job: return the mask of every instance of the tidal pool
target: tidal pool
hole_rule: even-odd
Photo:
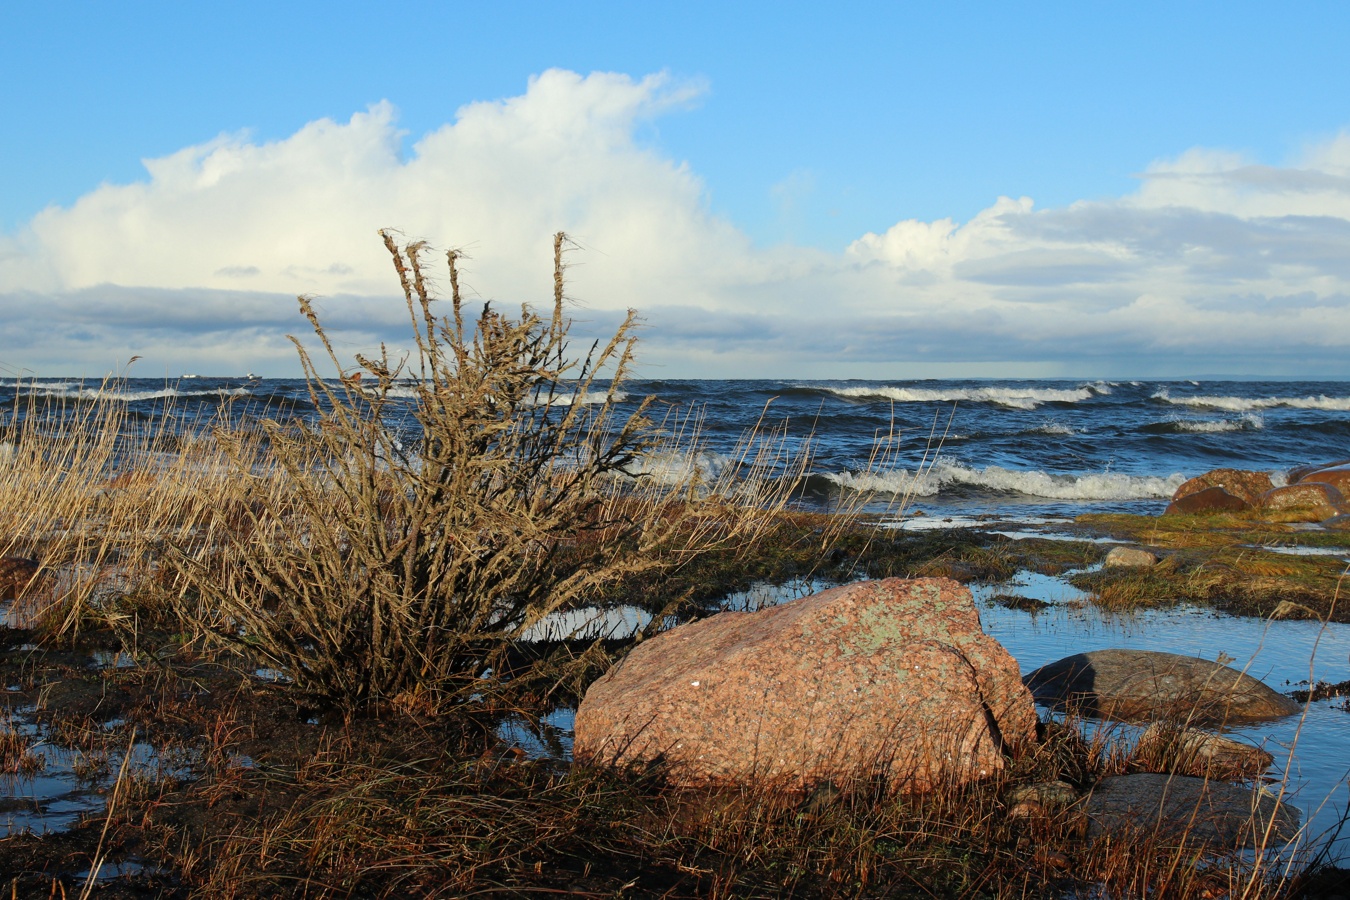
[[[1234,616],[1189,606],[1145,609],[1121,614],[1108,613],[1086,602],[1086,595],[1060,578],[1024,572],[1007,582],[973,587],[985,632],[998,639],[1017,660],[1024,675],[1047,663],[1078,653],[1111,648],[1156,650],[1222,661],[1259,679],[1285,694],[1315,681],[1339,682],[1350,679],[1350,624],[1309,621],[1276,621]],[[1308,702],[1304,714],[1272,722],[1225,729],[1227,736],[1261,746],[1276,757],[1274,775],[1286,774],[1287,800],[1301,810],[1308,840],[1315,846],[1324,845],[1346,811],[1350,793],[1350,717],[1345,698]],[[987,599],[1008,592],[1032,597],[1051,605],[1035,613],[1006,608]],[[1350,835],[1341,835],[1329,849],[1336,859],[1350,859]]]

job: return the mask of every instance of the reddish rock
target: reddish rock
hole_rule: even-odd
[[[983,634],[969,590],[947,579],[885,580],[852,584],[754,613],[727,612],[680,627],[643,643],[589,689],[576,715],[574,754],[579,761],[613,765],[663,763],[670,778],[683,783],[761,783],[796,789],[824,782],[883,777],[891,791],[922,792],[948,779],[969,782],[1002,769],[1004,748],[1034,741],[1036,718],[1031,695],[1021,684],[1018,664],[997,641]]]
[[[1239,511],[1250,509],[1251,505],[1241,498],[1229,493],[1223,487],[1210,487],[1171,501],[1164,514],[1197,514],[1224,511]]]
[[[1269,473],[1225,468],[1221,468],[1209,472],[1186,481],[1177,489],[1172,498],[1174,502],[1210,488],[1221,488],[1228,493],[1245,501],[1248,505],[1255,506],[1260,496],[1273,487]]]
[[[1026,676],[1025,681],[1038,701],[1055,707],[1070,708],[1089,716],[1135,721],[1164,719],[1185,720],[1195,724],[1253,722],[1283,717],[1301,711],[1297,703],[1242,672],[1205,659],[1155,651],[1107,649],[1070,656],[1040,668]]]
[[[1298,483],[1311,473],[1327,469],[1350,465],[1350,459],[1343,459],[1326,463],[1311,465],[1306,465],[1293,468],[1288,472],[1287,479],[1288,484]]]
[[[36,585],[40,566],[35,560],[18,557],[0,557],[0,601],[15,600],[23,596],[31,587]]]
[[[1264,511],[1281,513],[1283,518],[1292,513],[1298,514],[1297,521],[1319,522],[1339,514],[1341,505],[1345,502],[1342,493],[1329,484],[1306,480],[1300,483],[1270,490],[1262,496],[1260,506]]]
[[[1336,488],[1343,496],[1350,496],[1350,465],[1343,464],[1318,470],[1308,474],[1299,480],[1298,484],[1317,483],[1324,483]]]
[[[1350,513],[1342,513],[1321,522],[1322,527],[1331,530],[1350,531]]]

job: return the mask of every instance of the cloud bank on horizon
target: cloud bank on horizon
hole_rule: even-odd
[[[695,103],[704,86],[659,75],[579,74],[554,69],[532,78],[524,95],[461,107],[453,121],[405,146],[393,106],[384,101],[342,123],[322,119],[273,144],[231,134],[146,162],[146,181],[96,187],[69,207],[50,207],[14,234],[0,236],[0,370],[97,375],[138,354],[151,370],[293,374],[299,369],[285,334],[304,330],[293,296],[318,295],[341,346],[355,352],[400,339],[403,310],[377,230],[385,226],[469,253],[465,280],[478,297],[506,303],[545,300],[551,290],[551,234],[564,229],[579,241],[569,282],[580,330],[604,331],[629,306],[644,314],[642,374],[665,377],[855,377],[1256,374],[1346,377],[1350,368],[1350,131],[1277,167],[1201,148],[1147,166],[1134,193],[1037,210],[1030,198],[1000,198],[967,222],[902,220],[882,233],[866,233],[838,252],[787,245],[758,247],[735,224],[710,213],[704,186],[693,170],[637,140],[641,124]]]

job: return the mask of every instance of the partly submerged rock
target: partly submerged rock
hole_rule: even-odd
[[[1280,512],[1286,520],[1291,514],[1302,513],[1296,517],[1301,521],[1319,522],[1341,513],[1345,499],[1341,492],[1329,483],[1305,480],[1296,484],[1273,489],[1262,495],[1259,505],[1264,512]]]
[[[1135,774],[1104,778],[1093,790],[1083,806],[1089,821],[1088,835],[1091,839],[1106,834],[1123,840],[1156,838],[1168,845],[1205,846],[1216,853],[1253,846],[1278,847],[1298,837],[1299,810],[1278,800],[1274,795],[1221,781],[1167,774]]]
[[[1199,724],[1259,721],[1278,718],[1298,712],[1300,705],[1244,673],[1209,660],[1155,651],[1110,649],[1073,655],[1037,669],[1023,679],[1038,701],[1058,708],[1071,708],[1087,716],[1135,721],[1168,720]]]
[[[1341,513],[1321,522],[1321,526],[1326,529],[1344,531],[1350,530],[1350,513]]]
[[[1219,468],[1186,481],[1174,492],[1172,500],[1177,501],[1189,496],[1211,488],[1220,488],[1230,495],[1240,499],[1250,506],[1254,506],[1261,495],[1273,487],[1269,473],[1227,468]]]
[[[1174,499],[1165,510],[1165,514],[1199,514],[1212,512],[1229,511],[1235,512],[1250,509],[1251,505],[1245,500],[1230,493],[1221,487],[1210,487]]]
[[[1273,755],[1259,747],[1198,729],[1177,726],[1169,723],[1155,722],[1143,731],[1136,745],[1135,760],[1158,772],[1232,780],[1252,780],[1265,772],[1274,762]]]
[[[987,777],[1002,768],[1004,747],[1034,741],[1036,717],[1031,696],[1021,683],[1018,664],[997,641],[983,634],[970,591],[947,579],[885,580],[852,584],[753,613],[728,612],[679,627],[643,643],[589,689],[576,715],[574,752],[577,760],[610,765],[663,764],[670,778],[683,783],[759,783],[797,789],[828,781],[839,784],[858,779],[884,778],[890,791],[922,792],[949,780],[961,782]]]
[[[1152,552],[1138,548],[1116,546],[1107,555],[1103,564],[1107,567],[1149,567],[1155,565],[1158,561],[1158,557]]]

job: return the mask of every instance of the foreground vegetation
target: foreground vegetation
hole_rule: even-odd
[[[823,787],[811,794],[675,789],[656,771],[611,773],[571,764],[548,716],[568,706],[628,645],[672,620],[706,613],[753,583],[922,575],[1002,582],[1024,568],[1057,575],[1100,561],[1101,545],[938,531],[906,535],[843,509],[827,515],[795,509],[791,491],[808,459],[766,428],[747,438],[738,464],[714,480],[698,472],[696,422],[652,422],[648,406],[620,418],[617,391],[631,359],[630,320],[609,343],[576,357],[568,351],[559,235],[552,312],[467,316],[458,294],[456,256],[450,253],[448,313],[440,315],[422,266],[426,247],[387,242],[407,303],[415,351],[406,361],[386,353],[345,368],[304,300],[324,359],[341,377],[326,380],[302,346],[316,418],[280,422],[226,415],[206,429],[135,422],[116,401],[17,407],[3,427],[7,461],[0,471],[0,556],[40,561],[4,587],[9,604],[0,644],[9,713],[0,724],[0,770],[18,780],[61,765],[103,802],[59,834],[15,833],[0,839],[0,865],[14,896],[373,897],[550,894],[605,897],[1064,896],[1315,896],[1327,873],[1303,860],[1216,856],[1178,841],[1089,839],[1075,807],[1019,807],[1017,788],[1056,778],[1083,790],[1104,776],[1159,765],[1104,737],[1089,743],[1073,726],[1045,724],[1041,742],[991,781],[911,798],[888,797],[882,786]],[[1175,598],[1222,602],[1248,582],[1207,577],[1263,559],[1253,536],[1168,522],[1146,540],[1175,552],[1148,574],[1098,576],[1089,586],[1110,607]],[[1267,593],[1321,614],[1333,611],[1334,579],[1303,558],[1287,558]],[[592,619],[617,606],[642,607],[651,623],[630,638],[553,631],[547,640],[522,640],[565,612]],[[1084,529],[1137,527],[1124,519],[1084,521]],[[539,752],[524,752],[511,733],[532,735]],[[4,812],[30,813],[17,798]]]

